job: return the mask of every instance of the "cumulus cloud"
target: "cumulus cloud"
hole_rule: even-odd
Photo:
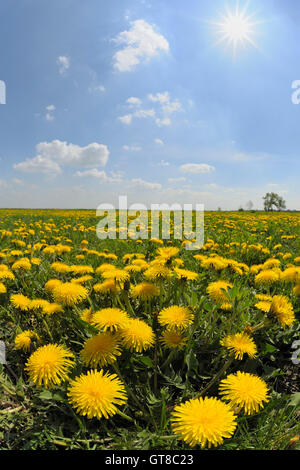
[[[86,177],[95,178],[101,180],[101,182],[107,182],[111,183],[114,182],[119,183],[123,180],[121,174],[113,173],[109,177],[104,170],[98,170],[96,167],[92,169],[81,171],[77,171],[74,176],[81,177]]]
[[[138,97],[131,97],[126,100],[126,102],[131,106],[140,106],[142,102]]]
[[[41,142],[36,147],[36,151],[37,155],[33,158],[28,158],[24,161],[13,165],[14,169],[27,172],[54,174],[58,174],[62,171],[61,166],[67,166],[81,168],[90,168],[96,166],[105,166],[109,156],[109,151],[106,145],[100,144],[95,142],[83,147],[71,143],[63,142],[59,140],[54,140],[51,142]]]
[[[155,121],[158,127],[166,126],[170,126],[171,125],[171,121],[170,118],[166,117],[167,118],[156,118],[156,120]]]
[[[132,146],[127,145],[123,145],[123,150],[130,151],[140,151],[142,148],[140,146],[136,145],[130,145]]]
[[[131,186],[139,187],[154,190],[158,190],[162,188],[162,186],[160,183],[156,183],[148,182],[140,178],[136,178],[131,180]]]
[[[188,163],[190,164],[184,164],[180,166],[180,171],[184,173],[191,173],[195,174],[208,173],[215,170],[215,167],[205,163],[198,164],[192,163]]]
[[[58,65],[58,69],[60,74],[63,75],[66,73],[70,66],[70,58],[66,56],[59,56],[56,61],[57,65]]]
[[[54,112],[56,109],[57,108],[53,105],[50,105],[46,107],[47,114],[46,112],[45,119],[48,121],[53,121],[54,119]]]
[[[163,140],[159,139],[160,138],[156,138],[155,137],[154,142],[159,145],[164,145],[164,144]]]
[[[88,91],[91,93],[99,93],[97,92],[104,93],[105,91],[105,87],[102,85],[97,85],[89,87]]]
[[[132,121],[132,114],[126,114],[128,115],[120,116],[118,118],[123,124],[130,125]]]
[[[113,40],[119,45],[125,45],[122,49],[118,51],[114,54],[114,68],[121,72],[130,71],[143,60],[148,61],[153,57],[158,55],[160,51],[167,52],[169,51],[169,44],[165,37],[159,33],[156,32],[153,27],[144,20],[141,19],[131,22],[131,29],[122,32]]]

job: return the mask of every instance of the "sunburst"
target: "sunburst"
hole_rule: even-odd
[[[238,47],[245,47],[249,44],[258,49],[258,46],[254,40],[254,37],[257,32],[255,28],[258,24],[262,23],[262,21],[255,21],[254,17],[255,13],[247,13],[248,6],[249,2],[245,5],[243,9],[240,9],[239,2],[237,2],[234,12],[227,8],[226,13],[221,15],[220,20],[216,22],[210,22],[216,27],[219,38],[215,44],[219,44],[223,42],[229,47],[232,47],[234,58],[236,55]]]

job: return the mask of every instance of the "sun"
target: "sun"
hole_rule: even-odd
[[[262,22],[260,21],[253,21],[254,13],[249,14],[247,11],[248,4],[240,11],[239,2],[237,2],[234,12],[227,9],[226,14],[222,14],[220,20],[217,22],[210,22],[216,26],[217,34],[220,36],[216,44],[224,42],[227,46],[232,48],[235,57],[239,47],[246,47],[247,44],[258,48],[257,44],[255,43],[254,38],[256,31],[255,26]]]

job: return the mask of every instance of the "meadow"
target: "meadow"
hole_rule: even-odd
[[[154,239],[142,240],[99,240],[96,235],[97,219],[93,210],[9,210],[1,209],[0,215],[0,337],[6,348],[6,364],[0,364],[0,449],[17,450],[95,449],[99,450],[158,449],[279,450],[300,448],[300,414],[299,367],[295,342],[300,340],[299,314],[300,308],[300,214],[283,212],[205,212],[205,243],[200,250],[186,250],[187,241]]]

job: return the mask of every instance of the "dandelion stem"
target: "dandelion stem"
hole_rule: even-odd
[[[218,373],[217,373],[202,391],[196,396],[199,397],[200,397],[204,395],[215,383],[224,373],[230,366],[232,363],[234,359],[234,358],[232,355],[225,363]]]

